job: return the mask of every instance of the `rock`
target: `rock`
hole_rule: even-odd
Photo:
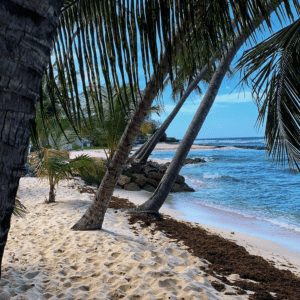
[[[186,158],[184,165],[185,164],[192,164],[201,163],[205,163],[206,161],[204,159],[200,158]]]
[[[149,184],[145,184],[143,187],[143,189],[149,192],[154,192],[155,191],[155,187],[153,187],[153,186]]]
[[[159,182],[154,179],[146,178],[146,182],[152,186],[156,188],[158,186]]]
[[[184,176],[180,175],[178,175],[175,181],[177,183],[181,184],[185,182],[185,180]]]
[[[146,184],[146,179],[144,175],[138,174],[134,174],[132,175],[136,177],[137,178],[133,181],[141,187]]]
[[[141,164],[133,163],[131,165],[130,171],[134,173],[138,173],[141,172],[142,168]]]
[[[167,137],[165,141],[167,143],[176,143],[181,142],[179,140],[173,137]]]
[[[155,172],[151,172],[146,175],[148,177],[146,178],[154,179],[160,181],[162,179],[163,175],[162,173]]]
[[[133,191],[139,191],[141,190],[139,186],[135,183],[134,182],[130,182],[130,183],[124,185],[124,190]]]
[[[118,180],[118,184],[123,187],[124,185],[128,184],[131,180],[131,178],[125,175],[123,175],[121,174]]]
[[[168,167],[167,164],[162,164],[160,167],[159,172],[161,173],[165,173]]]
[[[172,186],[171,192],[175,193],[180,192],[184,192],[184,191],[183,187],[179,184],[178,183],[174,183],[173,188]]]
[[[185,182],[181,184],[180,184],[184,191],[189,192],[195,192],[195,191],[192,187],[188,186]]]

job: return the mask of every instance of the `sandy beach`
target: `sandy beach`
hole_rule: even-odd
[[[73,158],[84,153],[93,157],[106,158],[105,151],[100,149],[96,149],[86,150],[86,149],[83,151],[70,151],[70,158]],[[153,151],[176,151],[176,150],[179,146],[178,142],[173,144],[171,143],[158,143],[156,147],[155,147]],[[214,146],[198,145],[194,145],[191,147],[191,151],[196,150],[210,150],[217,149],[220,147]],[[140,145],[133,147],[132,152],[133,154],[138,148],[142,146]],[[156,162],[160,163],[164,163],[167,161],[165,160],[161,160],[155,159]],[[224,149],[232,149],[232,147],[221,147]]]
[[[18,196],[29,212],[24,219],[13,217],[7,244],[5,249],[0,286],[0,299],[156,299],[190,299],[248,299],[254,292],[243,288],[244,294],[238,294],[239,288],[229,284],[239,279],[239,275],[233,274],[227,277],[228,284],[221,281],[222,277],[214,271],[208,272],[209,261],[194,254],[192,248],[160,231],[155,229],[154,225],[144,227],[138,224],[132,225],[124,211],[110,207],[105,217],[103,229],[98,231],[76,232],[70,229],[86,210],[93,198],[93,193],[81,193],[83,186],[93,191],[94,187],[87,187],[81,179],[77,178],[61,181],[57,189],[56,198],[57,203],[47,205],[43,203],[49,192],[49,184],[45,181],[40,181],[36,178],[25,177],[20,180]],[[203,228],[213,237],[218,236],[243,247],[252,255],[260,256],[278,269],[292,271],[294,278],[300,277],[300,255],[277,244],[266,240],[217,227],[194,223],[184,222],[189,226]],[[116,189],[113,196],[127,199],[135,204],[140,204],[147,200],[151,194],[145,191],[133,192]],[[177,220],[183,221],[181,213],[163,206],[160,212]],[[104,150],[86,150],[82,153],[95,157],[105,157]],[[169,149],[170,144],[157,145],[158,149]],[[73,150],[69,156],[74,157],[83,152]],[[251,279],[244,279],[247,284],[251,283]],[[250,271],[253,266],[247,265]]]
[[[156,232],[155,239],[151,239],[150,229],[143,229],[142,234],[137,237],[129,225],[124,213],[109,209],[106,215],[102,231],[76,232],[70,230],[71,226],[78,220],[91,202],[92,194],[80,193],[77,187],[84,184],[81,180],[64,181],[57,187],[57,203],[49,205],[43,204],[49,188],[46,181],[39,181],[35,178],[21,178],[18,196],[29,212],[24,219],[13,217],[8,241],[4,255],[0,299],[152,299],[233,299],[217,291],[211,286],[210,281],[215,281],[216,278],[205,277],[199,267],[207,265],[206,261],[192,256],[184,247],[172,242],[161,232]],[[235,296],[234,299],[248,299],[247,296]],[[235,291],[229,285],[226,291]],[[135,199],[140,202],[140,196]]]

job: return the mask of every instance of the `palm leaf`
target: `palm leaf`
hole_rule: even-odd
[[[25,217],[25,214],[28,213],[25,206],[20,202],[22,201],[20,201],[18,196],[16,196],[15,199],[15,204],[13,212],[13,216],[14,215],[18,217],[23,217],[21,218]]]
[[[288,161],[289,168],[293,171],[297,170],[300,171],[300,87],[300,59],[299,55],[300,45],[300,20],[297,21],[286,27],[263,42],[244,53],[235,70],[244,70],[244,75],[242,82],[249,85],[253,81],[254,96],[259,110],[258,125],[262,125],[266,121],[265,137],[268,147],[268,154],[284,167],[285,161]],[[254,74],[253,78],[250,76]]]
[[[181,1],[173,0],[169,1],[147,0],[140,1],[124,0],[114,1],[84,0],[80,1],[66,0],[63,7],[53,51],[53,59],[50,63],[47,79],[49,83],[49,93],[52,103],[58,100],[75,132],[79,135],[83,125],[87,128],[91,127],[94,121],[92,115],[92,111],[97,111],[97,116],[101,122],[105,119],[103,110],[104,102],[101,94],[96,89],[105,84],[107,91],[109,104],[112,112],[115,106],[111,103],[114,88],[120,89],[128,84],[130,88],[118,99],[120,107],[124,110],[132,98],[134,107],[139,102],[139,81],[139,53],[142,58],[145,82],[149,81],[150,71],[155,77],[157,86],[161,90],[163,86],[163,81],[161,77],[161,60],[164,53],[168,53],[169,77],[173,82],[173,75],[172,66],[178,62],[176,55],[174,39],[179,31],[179,43],[186,62],[193,62],[194,58],[191,49],[192,39],[198,54],[201,48],[203,60],[208,62],[211,49],[221,49],[222,53],[228,46],[222,42],[232,40],[236,32],[240,32],[252,26],[252,18],[262,13],[265,18],[267,26],[271,29],[271,24],[268,9],[270,2],[259,0],[228,0],[211,1],[185,0]],[[82,99],[78,96],[83,91],[86,110],[86,115],[82,108]],[[284,1],[287,15],[292,16],[288,1]],[[271,0],[272,5],[276,7],[283,1]],[[277,9],[278,16],[282,16],[286,13],[281,9]],[[79,71],[80,82],[75,71]],[[56,72],[52,67],[56,62]],[[57,74],[59,82],[54,81]],[[234,14],[234,22],[230,21]],[[61,119],[55,118],[58,123]]]

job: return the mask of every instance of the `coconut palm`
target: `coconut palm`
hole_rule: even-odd
[[[195,60],[198,64],[197,69],[188,68],[187,70],[183,68],[179,72],[180,76],[175,79],[173,83],[173,87],[172,92],[173,99],[181,97],[174,108],[167,118],[160,127],[145,144],[144,144],[131,156],[130,161],[135,164],[145,164],[153,150],[164,134],[169,126],[176,116],[187,99],[193,91],[197,91],[201,96],[202,92],[198,84],[203,80],[207,84],[210,80],[212,75],[215,68],[215,63],[218,57],[218,53],[213,55],[209,64],[202,64],[197,61],[197,56]],[[187,64],[184,64],[184,60],[182,60],[184,67]],[[187,84],[187,88],[185,90],[185,84]]]
[[[0,24],[0,104],[0,182],[1,186],[0,201],[1,208],[0,229],[0,263],[1,263],[8,232],[16,194],[28,150],[30,131],[33,122],[40,93],[40,83],[46,66],[51,60],[51,50],[58,64],[57,74],[61,81],[64,93],[69,93],[65,85],[69,86],[71,102],[60,101],[75,131],[87,120],[83,116],[75,80],[76,67],[77,63],[82,77],[86,70],[91,82],[100,85],[100,74],[104,78],[106,86],[111,90],[111,81],[116,86],[123,86],[128,82],[132,86],[138,86],[139,72],[138,54],[142,54],[143,67],[146,79],[146,86],[141,100],[135,103],[136,109],[129,122],[97,194],[97,199],[92,203],[103,203],[93,207],[101,211],[95,214],[89,212],[83,219],[91,222],[89,227],[85,221],[76,229],[101,229],[103,219],[98,215],[104,215],[115,185],[123,166],[127,159],[143,120],[173,63],[176,63],[176,53],[187,45],[186,33],[193,30],[198,38],[199,44],[209,40],[216,49],[220,48],[220,40],[227,40],[235,34],[230,19],[233,12],[237,29],[240,33],[248,26],[252,15],[262,12],[270,25],[267,2],[260,0],[211,1],[185,0],[160,1],[148,0],[139,1],[59,0],[26,0],[22,1],[2,0],[0,6],[1,19]],[[55,75],[50,63],[48,74],[50,90],[56,89],[54,79]],[[201,23],[201,32],[195,32],[195,22]],[[101,105],[96,105],[101,116]],[[271,2],[277,4],[280,0],[275,0]],[[132,87],[131,94],[136,95]],[[98,67],[101,62],[101,73]],[[72,53],[76,53],[77,61]],[[153,77],[149,72],[153,69]],[[122,102],[126,103],[126,96]],[[63,67],[69,72],[64,72]]]
[[[78,171],[83,168],[95,168],[95,163],[93,159],[86,155],[81,155],[73,159],[69,159],[69,153],[66,151],[60,151],[52,149],[46,148],[41,148],[41,150],[36,153],[32,161],[36,176],[41,179],[45,179],[49,181],[50,189],[49,193],[49,197],[45,202],[46,204],[55,202],[55,186],[58,186],[59,181],[63,179],[71,179],[74,171]]]
[[[137,208],[133,210],[133,213],[141,213],[149,215],[155,218],[159,218],[159,210],[165,201],[169,193],[172,188],[188,154],[192,145],[198,134],[213,104],[224,77],[231,63],[238,51],[247,39],[249,36],[250,32],[248,32],[237,36],[233,44],[229,47],[227,52],[221,60],[212,78],[206,93],[198,109],[174,156],[171,163],[153,194],[148,200]],[[263,16],[261,15],[260,21],[250,29],[253,30],[263,22]],[[270,6],[270,14],[274,11],[274,7]]]
[[[75,230],[92,229],[101,228],[110,199],[122,169],[127,160],[140,123],[134,122],[137,120],[142,120],[146,113],[152,103],[153,99],[159,90],[154,82],[153,82],[149,81],[138,107],[135,112],[124,133],[110,165],[97,192],[95,200],[82,217],[72,228]],[[268,12],[261,13],[248,22],[247,29],[241,34],[241,38],[234,41],[233,46],[229,47],[231,51],[230,56],[234,52],[235,46],[239,48],[242,39],[244,43],[244,33],[248,37],[253,33],[258,24],[260,24],[265,17],[267,21],[270,16],[270,11],[273,11],[275,7],[269,2],[267,4]],[[213,101],[211,97],[215,97],[217,89],[214,88],[215,84],[213,83],[207,106],[204,106],[205,113],[200,116],[197,114],[196,120],[193,124],[196,128],[191,128],[189,133],[193,134],[199,130],[206,116]],[[219,81],[223,71],[227,72],[231,60],[233,59],[234,55],[230,59],[223,62],[220,72],[217,76]],[[184,157],[185,158],[192,144],[190,144],[192,138],[188,138],[188,143],[181,142],[181,150],[187,151]],[[164,68],[162,80],[166,78],[169,68],[164,56],[161,64]],[[171,181],[177,177],[174,177],[177,172],[178,175],[181,165],[179,168],[175,167],[174,174],[170,174]],[[153,81],[157,81],[157,77],[152,77]],[[166,193],[165,198],[169,191],[165,188]],[[194,123],[199,121],[200,118],[199,124]],[[201,103],[205,103],[204,99]]]
[[[284,166],[286,156],[290,169],[294,171],[300,171],[300,74],[299,70],[300,62],[299,52],[300,42],[299,38],[300,30],[300,20],[298,20],[273,35],[253,48],[245,52],[239,61],[235,71],[240,70],[244,70],[244,77],[241,82],[252,85],[254,98],[259,109],[258,124],[261,125],[265,122],[265,137],[268,147],[268,154]],[[251,75],[255,73],[254,77],[250,82]]]

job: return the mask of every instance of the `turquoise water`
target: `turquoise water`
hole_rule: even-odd
[[[230,148],[212,150],[190,151],[188,158],[199,157],[206,159],[206,163],[184,166],[180,173],[186,178],[186,182],[194,188],[197,192],[189,193],[172,194],[172,202],[166,204],[170,207],[185,213],[187,219],[201,223],[206,221],[202,216],[204,210],[210,209],[211,215],[208,219],[209,225],[222,226],[221,218],[231,229],[236,225],[232,220],[238,220],[242,223],[249,221],[249,225],[241,224],[240,227],[242,232],[264,237],[263,231],[267,236],[271,232],[277,242],[276,234],[285,235],[292,240],[289,248],[300,253],[300,174],[293,174],[287,169],[278,168],[272,161],[267,159],[266,151],[262,150],[233,148],[232,145],[257,146],[264,146],[262,138],[197,140],[195,144],[223,145]],[[175,151],[168,152],[153,152],[152,158],[168,159],[173,158]],[[227,223],[228,218],[232,219]]]

